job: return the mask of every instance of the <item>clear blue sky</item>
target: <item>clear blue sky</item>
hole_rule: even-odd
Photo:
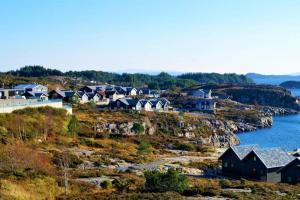
[[[232,72],[240,73],[255,72],[270,74],[286,74],[300,72],[300,0],[295,0],[0,0],[0,71],[18,68],[25,65],[42,65],[63,70],[97,69],[98,70],[123,72],[156,71]]]

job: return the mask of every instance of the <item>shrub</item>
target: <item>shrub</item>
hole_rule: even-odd
[[[143,133],[145,129],[143,125],[139,123],[134,123],[132,128],[132,132],[133,131],[137,133]]]
[[[189,143],[178,143],[180,144],[175,144],[174,147],[174,149],[186,151],[195,151],[195,149],[196,149],[194,145]]]
[[[231,191],[223,191],[222,193],[221,191],[221,196],[228,198],[235,199],[239,199],[239,198],[238,194],[235,193]]]
[[[223,188],[229,188],[231,186],[231,182],[229,180],[225,179],[221,179],[219,182],[219,185]]]
[[[32,174],[30,175],[39,174],[50,174],[55,170],[51,164],[49,157],[42,153],[40,153],[34,150],[22,145],[0,145],[0,171],[5,173],[9,175],[9,174],[13,174],[17,176],[25,176],[25,174]]]
[[[154,192],[160,192],[173,191],[177,192],[182,193],[188,188],[188,180],[186,176],[184,176],[180,175],[177,171],[171,169],[164,173],[157,171],[148,171],[144,173],[146,179],[146,183],[145,184],[146,190]]]
[[[152,152],[152,146],[149,142],[145,141],[141,141],[138,147],[138,152],[142,154],[148,154]]]
[[[54,153],[53,159],[53,163],[57,165],[58,166],[62,165],[62,161],[63,159],[67,159],[69,167],[72,168],[74,168],[78,166],[78,165],[83,163],[83,161],[77,156],[73,154],[69,153],[64,153],[66,154],[55,152],[57,153]]]
[[[107,189],[111,189],[112,187],[112,182],[108,180],[104,180],[104,181],[100,183],[102,184],[100,184],[102,188]]]

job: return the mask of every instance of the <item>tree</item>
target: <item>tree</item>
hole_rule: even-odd
[[[75,115],[72,115],[68,125],[68,132],[69,134],[74,136],[75,135],[77,134],[78,130],[78,121]]]

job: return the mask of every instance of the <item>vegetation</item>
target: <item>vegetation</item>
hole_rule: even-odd
[[[169,170],[165,173],[164,173],[157,171],[149,171],[144,173],[144,174],[146,181],[145,186],[146,190],[153,192],[162,192],[173,191],[177,192],[182,193],[188,188],[188,181],[187,177],[180,175],[177,171],[173,170]]]
[[[99,71],[92,70],[78,71],[69,71],[64,73],[58,70],[51,69],[47,69],[41,66],[26,66],[15,71],[11,71],[3,74],[6,75],[21,77],[41,77],[43,78],[49,76],[58,76],[71,78],[76,80],[95,81],[103,83],[107,83],[119,85],[138,87],[142,87],[146,85],[152,89],[169,89],[173,90],[177,88],[184,88],[196,85],[200,83],[233,83],[231,84],[240,83],[251,83],[251,80],[242,75],[232,74],[201,73],[189,74],[185,74],[178,76],[173,76],[167,73],[163,72],[157,75],[139,74],[141,73],[131,74],[125,73],[121,74]],[[70,86],[66,86],[72,88],[74,82],[70,82]]]
[[[189,79],[197,81],[198,83],[205,84],[247,84],[252,83],[252,80],[244,75],[231,74],[227,74],[209,73],[186,73],[188,74],[183,74],[178,76],[178,78],[185,79]]]

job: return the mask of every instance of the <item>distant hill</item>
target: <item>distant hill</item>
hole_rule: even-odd
[[[201,84],[208,84],[206,83],[215,84],[249,84],[254,82],[249,78],[244,75],[240,75],[232,73],[228,74],[208,73],[187,73],[178,76],[176,77],[183,79],[189,79],[194,80]]]
[[[253,73],[250,73],[246,74],[246,76],[254,81],[254,83],[260,84],[264,84],[279,85],[284,82],[289,81],[300,81],[300,75],[265,75]]]
[[[1,75],[9,74],[16,77],[34,77],[44,79],[50,76],[56,76],[58,77],[62,76],[78,80],[91,81],[99,83],[105,83],[128,86],[138,87],[142,87],[146,85],[152,89],[169,89],[184,88],[189,87],[200,84],[206,84],[210,83],[219,84],[247,84],[252,83],[252,80],[244,75],[230,74],[204,73],[189,73],[176,76],[169,74],[165,72],[162,72],[157,75],[153,75],[142,73],[136,73],[132,74],[126,73],[118,74],[118,73],[98,71],[94,70],[72,71],[62,72],[58,70],[50,69],[45,68],[41,66],[26,66],[17,70],[4,73]]]
[[[300,81],[287,81],[280,84],[280,86],[281,86],[288,89],[300,89]]]

